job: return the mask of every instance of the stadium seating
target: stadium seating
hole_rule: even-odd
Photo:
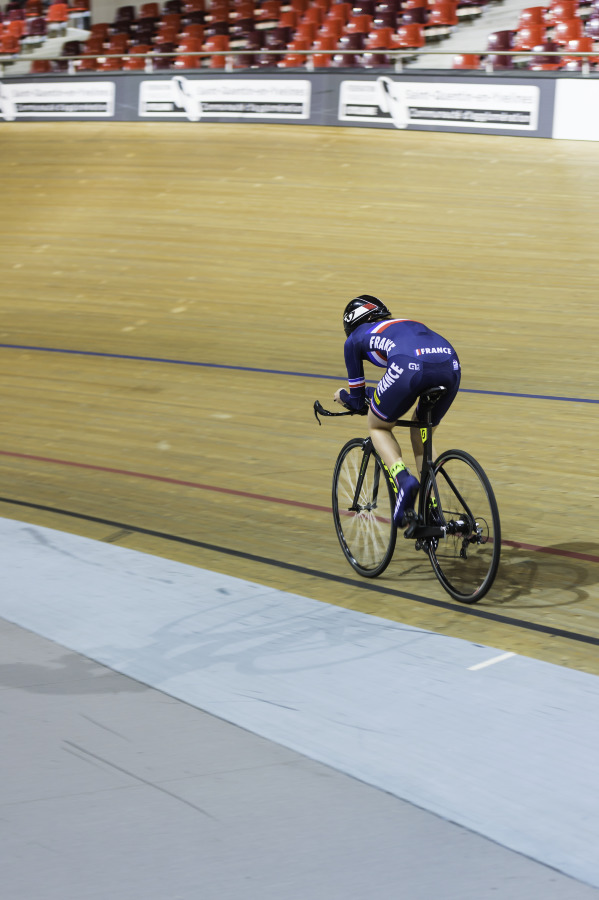
[[[532,50],[543,43],[546,35],[545,24],[532,24],[520,27],[516,33],[514,41],[513,49],[518,50]]]
[[[479,69],[481,65],[481,59],[480,55],[474,54],[458,54],[453,57],[452,64],[452,69]]]
[[[560,50],[559,46],[553,41],[549,40],[545,40],[540,46],[534,48],[536,54],[524,60],[526,68],[532,71],[555,71],[561,68],[562,62],[561,56],[552,55]]]
[[[66,35],[69,12],[69,6],[65,3],[57,2],[52,4],[47,8],[45,17],[48,35]]]
[[[76,71],[133,71],[145,69],[145,59],[130,59],[134,47],[152,55],[153,69],[293,68],[360,67],[368,69],[394,66],[397,51],[403,51],[404,59],[417,57],[419,50],[452,34],[468,18],[483,13],[487,0],[293,0],[166,0],[117,7],[112,22],[89,25],[90,38],[76,65]],[[523,7],[514,17],[514,28],[488,33],[486,52],[456,54],[450,63],[453,68],[502,70],[516,67],[549,72],[561,66],[572,73],[595,65],[599,50],[599,0],[548,0],[548,6]],[[5,55],[39,47],[46,37],[65,29],[73,11],[89,14],[89,0],[70,0],[70,4],[56,0],[10,0],[4,15],[1,50]],[[66,45],[57,70],[73,71]],[[575,56],[574,44],[589,51],[586,65]],[[559,60],[548,56],[554,44],[561,51]],[[212,55],[220,50],[231,54]]]
[[[577,72],[582,71],[584,65],[595,67],[599,61],[599,56],[594,48],[592,38],[588,36],[584,36],[578,39],[570,40],[564,50],[562,61],[562,68],[566,71],[573,71]],[[586,53],[590,54],[583,57],[571,54]]]
[[[35,59],[31,61],[30,68],[30,74],[48,74],[52,72],[52,65],[50,59]]]
[[[130,48],[130,52],[134,56],[128,56],[123,59],[122,69],[125,71],[143,71],[146,67],[146,61],[141,54],[149,54],[152,49],[152,45],[146,45],[140,44],[138,45],[134,45]]]

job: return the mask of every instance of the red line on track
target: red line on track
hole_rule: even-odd
[[[176,479],[152,474],[113,468],[79,462],[0,450],[0,455],[4,456],[91,470],[144,479],[247,498],[260,501],[274,503],[317,511],[331,513],[331,508],[301,501],[258,494],[206,484]],[[502,544],[513,548],[537,552],[595,563],[599,563],[599,556],[551,547],[547,547],[503,539]]]
[[[146,473],[100,466],[98,465],[12,452],[0,450],[0,455],[5,456],[91,470],[133,477],[226,494],[262,501],[283,504],[318,511],[331,512],[331,508],[288,499],[273,497],[266,495],[255,494],[234,489],[182,480]]]

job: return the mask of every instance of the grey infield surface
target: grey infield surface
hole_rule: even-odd
[[[234,900],[525,900],[599,899],[599,781],[597,774],[599,679],[589,675],[122,548],[0,518],[0,539],[4,553],[0,608],[0,900]]]
[[[0,711],[2,722],[2,793],[0,806],[2,900],[192,900],[355,900],[454,900],[588,900],[599,897],[599,891],[406,802],[114,672],[56,644],[1,620]]]

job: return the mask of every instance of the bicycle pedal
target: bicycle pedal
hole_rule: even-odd
[[[413,509],[407,509],[405,515],[405,520],[408,524],[403,536],[407,539],[414,538],[417,527],[421,524],[419,514]]]

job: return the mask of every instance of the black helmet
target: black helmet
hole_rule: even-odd
[[[351,300],[347,305],[344,311],[343,318],[344,329],[346,336],[349,336],[357,326],[366,322],[373,322],[391,317],[391,313],[381,300],[371,295],[363,294]]]

